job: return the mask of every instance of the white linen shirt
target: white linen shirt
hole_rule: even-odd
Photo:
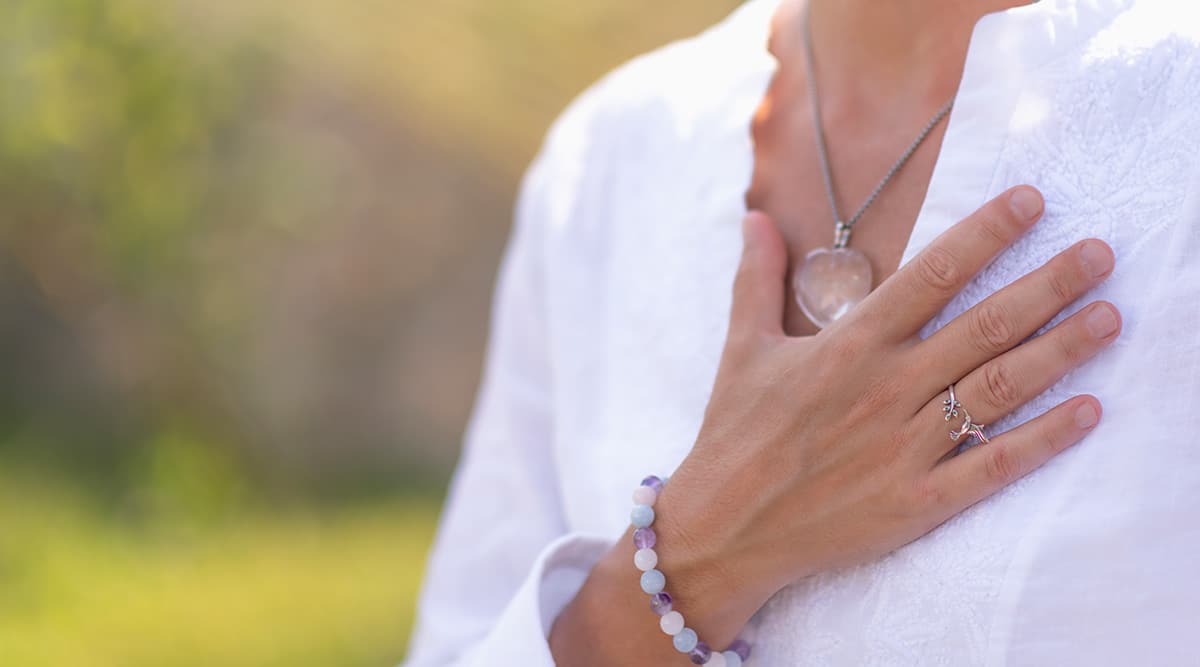
[[[922,332],[924,336],[1082,237],[1105,238],[1118,256],[1113,277],[1065,314],[1096,298],[1111,300],[1124,312],[1125,332],[1110,349],[992,428],[1004,431],[1079,393],[1095,393],[1106,407],[1101,424],[1085,441],[1026,478],[879,561],[813,577],[780,591],[754,618],[757,638],[750,665],[1200,665],[1193,633],[1200,629],[1200,284],[1200,205],[1196,180],[1200,130],[1200,23],[1194,2],[1045,0],[985,17],[973,32],[958,99],[903,262],[952,224],[1013,184],[1031,183],[1047,197],[1045,219],[993,263]],[[746,191],[754,162],[749,122],[777,64],[764,47],[776,0],[751,0],[715,28],[632,61],[580,96],[556,123],[522,185],[513,235],[499,279],[486,375],[429,565],[408,666],[553,665],[546,641],[551,622],[578,589],[590,568],[627,527],[631,491],[646,474],[668,475],[687,454],[700,426],[725,336]]]

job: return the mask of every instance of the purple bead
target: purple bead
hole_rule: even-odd
[[[745,640],[737,639],[728,646],[727,650],[735,652],[743,661],[747,660],[749,658],[751,651],[751,647]]]
[[[656,534],[652,528],[648,527],[643,527],[635,530],[633,534],[634,545],[639,549],[653,548],[656,543]]]
[[[651,608],[657,615],[662,616],[672,611],[672,598],[669,593],[664,591],[653,595],[650,600],[650,604]]]
[[[691,661],[695,664],[705,664],[711,657],[712,652],[710,646],[701,640],[689,654]]]
[[[656,493],[661,493],[663,486],[663,482],[658,476],[651,475],[642,480],[641,486],[648,486],[654,489]]]

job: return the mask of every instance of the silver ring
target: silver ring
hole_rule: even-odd
[[[987,425],[975,423],[969,413],[956,398],[954,383],[948,387],[949,398],[943,402],[944,421],[948,421],[962,414],[964,421],[958,429],[949,431],[949,436],[952,442],[957,442],[965,436],[972,435],[985,444],[990,441],[983,430]]]

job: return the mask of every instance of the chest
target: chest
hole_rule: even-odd
[[[785,66],[776,73],[756,111],[752,125],[754,148],[753,176],[746,197],[746,206],[771,214],[787,242],[792,269],[812,250],[833,244],[835,219],[820,161],[810,101],[803,82]],[[827,114],[822,122],[834,193],[842,220],[849,220],[881,183],[895,162],[913,143],[937,106],[915,100],[902,100],[889,107],[888,115],[865,113]],[[853,228],[851,246],[863,252],[871,263],[874,288],[897,270],[927,191],[945,128],[944,120],[927,136],[904,166],[889,180]],[[790,283],[784,328],[792,335],[810,335],[818,330],[798,309]]]
[[[1047,196],[1047,218],[979,275],[927,329],[933,330],[1078,239],[1097,236],[1116,248],[1119,268],[1092,297],[1118,303],[1127,322],[1121,343],[993,428],[1005,431],[1075,394],[1092,392],[1105,402],[1105,426],[1074,451],[883,560],[849,571],[829,573],[783,590],[759,614],[761,664],[952,665],[1136,663],[1184,664],[1190,657],[1157,660],[1194,626],[1198,533],[1194,530],[1200,449],[1179,446],[1195,428],[1200,356],[1194,343],[1200,237],[1193,177],[1200,148],[1200,117],[1191,112],[1200,81],[1193,48],[1168,42],[1143,58],[1057,59],[1018,81],[1006,75],[1012,57],[979,58],[964,86],[943,148],[936,132],[859,223],[853,242],[877,264],[876,282],[950,225],[1010,185],[1032,182]],[[787,90],[764,82],[751,103],[684,133],[677,119],[648,118],[618,146],[621,168],[599,172],[572,196],[548,255],[547,288],[554,376],[555,459],[567,522],[572,529],[615,535],[625,528],[628,488],[647,473],[669,474],[688,451],[704,412],[725,333],[730,289],[740,250],[738,223],[743,201],[776,217],[794,258],[831,241],[832,225],[810,125]],[[894,123],[906,129],[889,138],[828,124],[830,156],[843,208],[856,208],[926,119],[915,117]],[[745,125],[758,108],[752,147]]]

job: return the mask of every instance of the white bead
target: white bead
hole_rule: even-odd
[[[642,504],[638,504],[631,510],[630,521],[635,527],[640,528],[648,527],[654,523],[655,514],[653,508],[647,505]]]
[[[656,552],[652,549],[648,548],[640,549],[635,552],[634,561],[636,567],[640,570],[644,572],[655,568],[658,561]]]
[[[643,505],[654,506],[657,497],[657,494],[653,488],[648,486],[638,486],[633,493],[633,502],[637,505]]]
[[[713,652],[709,660],[705,665],[708,667],[727,667],[727,661],[723,654],[718,652]]]
[[[685,626],[685,622],[683,616],[677,611],[671,611],[661,617],[660,622],[660,626],[663,632],[669,635],[673,636],[682,631]]]
[[[720,654],[724,657],[726,667],[742,667],[743,663],[740,656],[735,651],[726,651]]]

